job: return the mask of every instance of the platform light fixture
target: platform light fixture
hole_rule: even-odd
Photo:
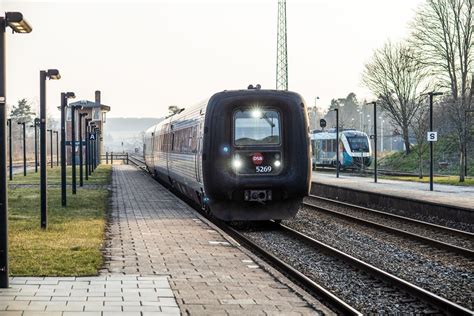
[[[9,282],[8,249],[8,202],[7,191],[6,168],[6,146],[7,142],[5,133],[6,129],[6,81],[5,58],[5,38],[6,28],[9,27],[16,33],[28,33],[32,31],[32,27],[25,20],[20,12],[6,12],[4,17],[0,17],[0,147],[0,234],[0,288],[9,288]],[[9,126],[11,127],[11,121]]]
[[[30,25],[23,17],[22,13],[18,12],[6,12],[5,16],[6,22],[6,23],[14,32],[19,33],[29,33],[32,31],[32,27]]]

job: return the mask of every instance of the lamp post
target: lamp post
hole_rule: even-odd
[[[336,177],[339,178],[339,109],[337,108],[333,110],[336,112]]]
[[[46,78],[57,80],[61,77],[57,69],[48,69],[47,71],[43,70],[40,71],[40,181],[41,203],[41,228],[46,230],[47,224],[47,182],[46,159]]]
[[[8,288],[9,284],[8,249],[8,201],[7,192],[6,169],[6,139],[5,135],[6,127],[6,82],[5,59],[5,31],[8,26],[15,32],[20,33],[28,33],[32,31],[31,26],[23,19],[23,15],[19,12],[6,12],[4,17],[0,17],[0,144],[1,148],[0,153],[0,288]],[[11,129],[11,120],[9,126]],[[11,162],[10,169],[11,171]]]
[[[25,122],[19,122],[16,124],[21,125],[22,125],[23,129],[22,137],[23,147],[23,172],[25,177],[27,175],[26,168],[26,127]]]
[[[86,141],[85,160],[86,158],[85,165],[85,179],[88,180],[89,174],[90,154],[90,150],[89,131],[90,129],[89,122],[93,119],[87,118],[85,120],[85,135]]]
[[[430,132],[433,132],[433,96],[438,96],[444,94],[440,92],[430,92],[428,93],[429,97],[430,107],[429,111],[430,115]],[[433,191],[433,141],[430,141],[430,187],[430,191]]]
[[[54,134],[56,134],[56,166],[59,166],[59,132],[57,131],[53,131]]]
[[[72,137],[71,137],[72,159],[72,193],[76,195],[77,189],[76,168],[76,124],[75,120],[76,114],[76,108],[82,108],[82,106],[71,106],[71,124],[72,126],[71,131]]]
[[[35,173],[37,173],[38,169],[38,144],[37,137],[38,135],[37,130],[39,123],[39,119],[35,117],[33,125],[29,126],[34,128],[34,138],[35,158]]]
[[[53,155],[53,130],[51,129],[47,129],[47,132],[51,133],[50,134],[50,163],[52,169],[53,167],[53,160],[54,162]]]
[[[87,116],[89,114],[85,113],[80,113],[79,116],[79,143],[80,141],[79,150],[79,161],[80,167],[79,171],[80,175],[80,187],[83,187],[83,140],[83,118]]]
[[[95,133],[95,123],[93,122],[91,122],[89,128],[89,153],[90,151],[89,160],[89,174],[90,176],[93,172],[94,170],[94,166],[95,148],[95,140],[91,140],[91,135]]]
[[[376,101],[369,103],[373,105],[373,111],[374,123],[373,127],[374,131],[373,135],[374,143],[374,182],[377,183],[377,116]]]
[[[12,152],[13,148],[12,143],[12,129],[11,127],[12,121],[13,120],[9,119],[7,121],[8,126],[9,152],[9,176],[10,182],[13,178],[13,171],[12,156]]]
[[[101,133],[100,128],[96,127],[95,130],[96,136],[95,138],[96,152],[95,167],[94,166],[95,170],[100,163],[100,135]]]
[[[75,98],[74,92],[62,92],[61,95],[61,104],[60,108],[61,114],[61,201],[62,207],[66,207],[67,205],[66,179],[66,133],[65,129],[66,117],[67,100],[71,98]]]

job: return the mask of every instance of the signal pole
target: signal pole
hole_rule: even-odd
[[[286,14],[286,0],[278,0],[278,13],[277,36],[277,56],[276,69],[276,90],[288,90],[288,71],[287,48],[287,37]]]

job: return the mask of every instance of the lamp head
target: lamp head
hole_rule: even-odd
[[[59,80],[61,77],[61,75],[60,75],[58,70],[56,69],[48,69],[46,74],[49,79],[54,80]]]
[[[70,98],[74,99],[75,97],[75,93],[73,92],[66,92],[65,94],[66,98],[70,99],[68,98]]]
[[[32,27],[29,24],[23,17],[22,13],[18,12],[6,12],[5,16],[7,25],[15,32],[18,33],[29,33],[32,31]]]

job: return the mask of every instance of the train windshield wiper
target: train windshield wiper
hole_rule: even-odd
[[[274,128],[275,126],[275,124],[267,117],[266,113],[264,114],[263,114],[262,118],[266,120],[265,121],[270,125],[270,127]]]

